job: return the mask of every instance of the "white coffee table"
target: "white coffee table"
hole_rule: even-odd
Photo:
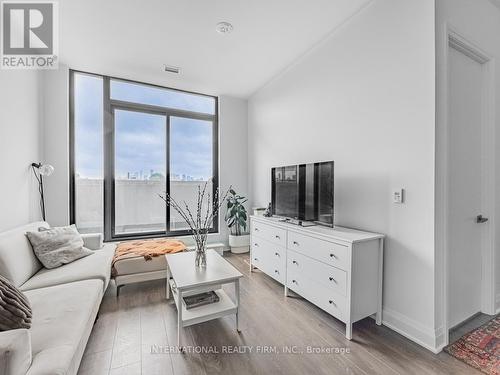
[[[239,333],[239,307],[240,303],[239,280],[243,275],[237,269],[224,259],[214,250],[208,249],[207,254],[207,264],[206,268],[195,267],[195,261],[196,251],[191,251],[165,255],[167,260],[167,275],[166,298],[170,299],[170,291],[172,292],[178,312],[178,331],[177,344],[180,348],[181,328],[215,319],[232,314],[236,314],[236,328]],[[189,295],[205,292],[215,290],[219,298],[219,302],[187,309],[182,298]],[[222,284],[235,283],[235,302],[221,288]]]

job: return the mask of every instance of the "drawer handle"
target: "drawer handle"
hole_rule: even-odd
[[[330,257],[333,258],[338,259],[338,258],[334,253],[330,253]]]
[[[279,235],[275,235],[276,240],[277,239],[280,239],[280,236]]]
[[[259,247],[259,244],[258,243],[254,243],[255,248],[256,247]]]
[[[296,280],[292,280],[292,283],[297,284],[297,281]]]
[[[279,274],[279,271],[277,270],[273,271],[278,274]]]
[[[329,277],[329,280],[336,283],[338,282],[332,277]]]
[[[258,261],[258,258],[254,258],[255,261]]]
[[[260,228],[255,227],[254,230],[255,231],[257,231],[258,233],[259,229]]]
[[[298,265],[298,262],[294,260],[293,259],[292,263]]]
[[[275,252],[275,255],[279,257],[280,257],[280,254],[277,252]]]
[[[297,241],[293,241],[293,243],[294,245],[299,246],[299,243]]]
[[[337,306],[335,302],[333,300],[329,300],[329,304],[330,304],[336,307]]]

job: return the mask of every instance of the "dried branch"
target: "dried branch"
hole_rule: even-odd
[[[202,189],[200,185],[198,185],[196,210],[195,216],[185,201],[182,202],[183,206],[178,202],[169,194],[165,192],[164,195],[158,194],[163,201],[177,212],[190,228],[191,236],[195,242],[197,249],[204,249],[207,241],[207,236],[209,231],[213,224],[213,219],[218,213],[222,205],[225,201],[232,187],[229,188],[224,194],[222,199],[220,199],[220,191],[218,187],[213,196],[207,191],[207,187],[211,179],[206,181]],[[207,206],[205,211],[204,207],[205,195],[207,200]]]

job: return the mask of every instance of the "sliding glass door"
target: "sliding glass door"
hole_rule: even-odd
[[[166,222],[165,205],[158,195],[165,192],[167,170],[166,165],[166,126],[167,122],[165,115],[119,109],[114,109],[114,206],[115,210],[114,221],[114,235],[154,233],[166,233]]]
[[[179,202],[185,202],[192,213],[196,212],[197,205],[198,187],[207,194],[212,195],[213,189],[212,177],[214,173],[213,162],[213,142],[214,130],[212,121],[202,120],[185,117],[171,116],[169,121],[170,127],[170,177],[169,190],[172,197]],[[169,223],[171,230],[185,230],[189,228],[177,212],[171,210]],[[205,205],[203,213],[209,208]],[[209,202],[205,198],[205,203]]]

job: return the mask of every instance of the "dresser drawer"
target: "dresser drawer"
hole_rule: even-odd
[[[263,258],[263,254],[260,247],[255,247],[252,243],[251,248],[251,261],[252,265],[260,269],[262,268],[262,264],[264,260]]]
[[[258,268],[284,285],[286,278],[286,250],[276,245],[259,238],[252,236],[252,265]]]
[[[348,248],[347,246],[324,240],[319,239],[294,232],[290,231],[288,233],[288,242],[287,247],[289,249],[338,268],[344,270],[348,270]]]
[[[286,247],[286,230],[269,225],[260,223],[256,221],[252,221],[252,236],[256,236],[270,242],[278,245],[284,248]]]
[[[272,268],[267,272],[266,273],[280,283],[284,285],[286,281],[286,270],[282,267],[275,267],[273,268]]]
[[[347,289],[347,273],[344,271],[333,266],[330,266],[318,261],[288,249],[287,260],[287,267],[290,269],[296,269],[298,273],[302,274],[317,282],[325,287],[334,291],[346,297]]]
[[[260,237],[252,235],[252,247],[257,248],[273,256],[278,260],[285,261],[286,257],[286,250],[285,248],[268,241]]]
[[[340,320],[345,322],[348,315],[347,310],[347,301],[346,297],[339,294],[330,289],[325,287],[321,284],[317,283],[295,269],[289,267],[287,270],[287,287],[327,312]]]

